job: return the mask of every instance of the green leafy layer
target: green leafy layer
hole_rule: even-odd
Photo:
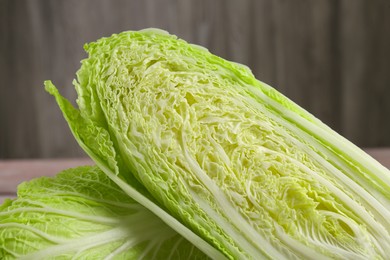
[[[7,200],[0,208],[0,259],[146,259],[209,259],[206,255],[169,227],[151,212],[128,196],[97,167],[86,166],[67,170],[59,174],[54,178],[43,177],[29,182],[23,183],[18,187],[18,198],[14,200]]]

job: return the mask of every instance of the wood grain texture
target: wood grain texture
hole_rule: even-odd
[[[78,158],[74,159],[57,159],[21,160],[0,160],[0,176],[1,180],[0,185],[0,193],[14,193],[18,184],[24,181],[26,181],[42,176],[53,176],[58,173],[66,169],[86,165],[93,165],[93,161],[88,158]]]
[[[342,18],[340,40],[343,54],[341,66],[343,71],[341,82],[343,87],[342,92],[342,103],[343,133],[351,140],[362,145],[380,146],[384,144],[389,144],[390,140],[390,24],[390,1],[374,1],[356,0],[352,6],[349,1],[342,1],[340,15]]]
[[[325,0],[314,1],[306,0],[245,0],[241,1],[229,0],[118,0],[114,1],[100,0],[60,0],[56,1],[38,0],[0,0],[0,158],[48,158],[80,156],[84,154],[74,140],[53,98],[43,91],[43,80],[51,79],[65,96],[74,101],[76,95],[71,83],[82,59],[86,57],[82,47],[84,43],[125,30],[136,30],[148,27],[158,27],[169,31],[191,42],[205,46],[212,52],[225,58],[248,65],[259,79],[275,87],[359,146],[390,146],[390,2],[378,0],[369,1]]]
[[[50,177],[54,176],[58,173],[66,169],[87,165],[95,165],[89,158],[74,158],[72,159],[40,159],[28,160],[24,159],[12,160],[0,160],[0,204],[7,198],[15,198],[17,187],[20,183],[31,180],[31,179],[45,176]]]

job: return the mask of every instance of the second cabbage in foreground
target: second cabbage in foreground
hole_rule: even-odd
[[[100,170],[96,167],[86,166],[66,170],[51,178],[43,177],[18,185],[18,198],[14,200],[7,200],[0,207],[0,259],[4,260],[17,259],[33,260],[52,259],[170,259],[208,259],[206,255],[167,226],[156,216],[128,196]]]

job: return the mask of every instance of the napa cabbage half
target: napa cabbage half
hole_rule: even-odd
[[[233,259],[376,259],[385,259],[390,253],[390,174],[388,170],[357,147],[271,87],[257,80],[247,67],[219,58],[200,46],[193,45],[163,31],[151,29],[125,32],[84,45],[89,57],[83,61],[74,83],[78,96],[78,110],[62,97],[51,82],[46,82],[46,88],[56,99],[78,142],[97,164],[128,194],[155,213],[190,241],[198,236],[226,257]],[[154,203],[151,207],[134,197],[137,192]],[[166,220],[171,217],[185,226],[180,228]],[[185,228],[195,233],[193,237],[188,237]],[[210,251],[208,255],[215,258],[219,257]]]
[[[14,200],[7,200],[0,208],[0,259],[93,259],[209,259],[206,255],[168,226],[159,218],[127,195],[97,167],[87,166],[66,170],[60,173],[54,178],[43,177],[18,185],[18,198]]]

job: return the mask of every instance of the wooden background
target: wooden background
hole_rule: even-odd
[[[0,158],[39,158],[76,157],[83,154],[73,139],[52,97],[44,92],[43,81],[50,78],[68,98],[73,100],[77,97],[71,83],[80,61],[85,55],[82,47],[84,43],[125,30],[135,30],[147,27],[158,27],[167,30],[191,42],[205,46],[217,55],[248,65],[259,79],[275,87],[311,112],[342,134],[360,146],[390,146],[390,2],[386,0],[185,0],[117,0],[113,1],[95,0],[0,0]]]

